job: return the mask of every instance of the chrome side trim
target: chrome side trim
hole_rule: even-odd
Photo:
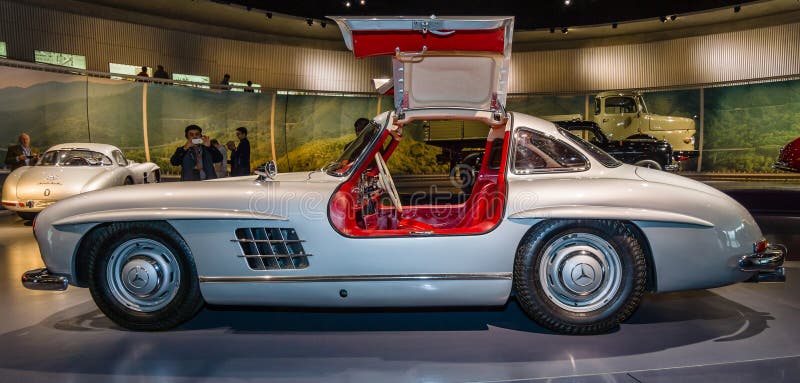
[[[236,255],[237,257],[246,258],[289,258],[304,257],[313,256],[313,254],[310,254],[304,253],[302,254],[283,254],[261,255],[251,255],[253,254],[241,255],[243,254]]]
[[[307,242],[304,240],[270,240],[248,239],[232,239],[231,242],[246,243],[298,243]]]
[[[288,282],[354,282],[377,281],[406,281],[429,280],[512,280],[512,273],[464,273],[462,274],[412,274],[358,275],[326,276],[257,276],[227,277],[201,276],[198,280],[202,283],[237,282],[275,282],[279,283]]]

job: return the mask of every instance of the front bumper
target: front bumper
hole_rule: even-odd
[[[743,256],[738,262],[740,270],[744,272],[756,272],[749,282],[785,282],[786,277],[783,265],[787,252],[786,246],[781,245],[769,245],[762,250],[749,255]]]
[[[800,169],[797,169],[792,167],[788,165],[788,163],[781,161],[779,161],[772,165],[773,169],[794,172],[800,172]]]
[[[668,165],[665,165],[664,167],[664,171],[671,172],[675,172],[679,170],[680,170],[680,166],[676,164],[672,164]]]
[[[70,283],[67,277],[50,274],[49,270],[45,268],[26,271],[22,276],[21,279],[23,286],[29,289],[34,290],[65,291]]]

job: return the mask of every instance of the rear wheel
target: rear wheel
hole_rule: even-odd
[[[17,215],[22,219],[27,221],[31,221],[35,219],[35,218],[38,214],[38,212],[17,212]]]
[[[151,223],[117,223],[101,228],[92,239],[96,245],[89,250],[88,261],[89,289],[96,303],[103,313],[120,326],[134,330],[156,331],[169,329],[191,319],[203,306],[196,269],[188,247],[181,237],[166,223],[155,222]]]
[[[609,331],[631,316],[640,303],[646,284],[646,262],[642,249],[633,234],[620,222],[605,220],[552,220],[539,225],[525,237],[516,255],[514,271],[514,285],[519,303],[525,312],[540,325],[558,332],[574,334],[591,334]]]

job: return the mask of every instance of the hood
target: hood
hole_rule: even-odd
[[[81,193],[85,185],[96,180],[109,171],[110,167],[73,167],[67,168],[55,166],[37,166],[28,168],[19,178],[16,194],[19,201],[32,200],[58,200]]]
[[[278,173],[273,180],[267,180],[267,182],[340,182],[344,181],[344,177],[336,177],[330,176],[321,171],[305,171],[301,172]],[[238,182],[245,181],[249,183],[257,179],[257,176],[253,175],[246,175],[248,176],[231,177],[219,178],[206,181],[203,182]]]
[[[648,114],[647,117],[650,121],[650,129],[658,131],[661,130],[695,130],[695,121],[691,118],[667,116],[652,114]]]

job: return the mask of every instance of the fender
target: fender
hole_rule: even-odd
[[[632,221],[647,221],[664,222],[694,225],[708,227],[715,227],[712,223],[706,220],[688,215],[660,210],[623,207],[595,206],[587,205],[563,205],[543,207],[525,210],[511,214],[508,219],[550,219],[554,218],[577,219],[610,219]]]
[[[233,210],[206,208],[136,208],[138,209],[109,210],[87,213],[63,218],[52,223],[52,226],[56,226],[123,221],[181,220],[278,220],[287,221],[288,217],[265,213],[260,213],[243,210]]]

